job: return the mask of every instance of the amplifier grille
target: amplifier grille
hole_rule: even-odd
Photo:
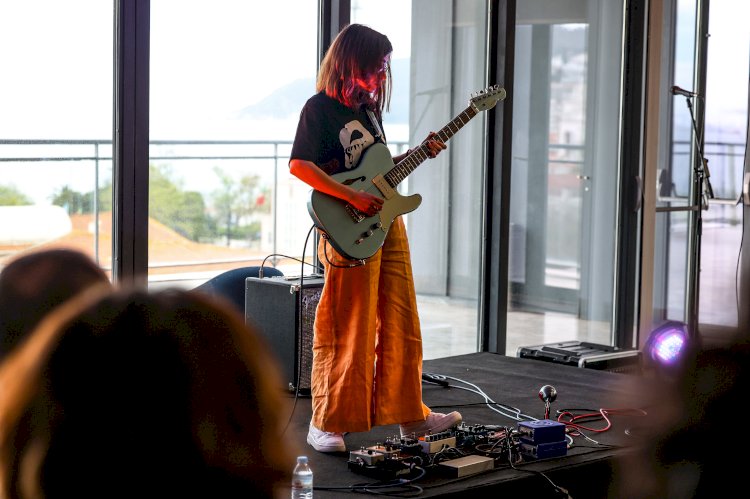
[[[314,323],[317,306],[320,300],[322,288],[309,288],[305,287],[302,294],[302,316],[301,321],[302,333],[298,343],[298,351],[300,382],[300,390],[310,391],[311,387],[312,353],[312,347],[314,335]]]

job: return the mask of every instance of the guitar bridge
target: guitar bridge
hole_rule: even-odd
[[[359,223],[360,222],[366,218],[364,214],[352,206],[348,204],[346,206],[345,204],[345,209],[355,223]]]

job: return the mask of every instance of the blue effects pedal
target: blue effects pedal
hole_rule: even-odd
[[[544,420],[524,421],[518,422],[518,431],[522,441],[534,445],[553,442],[565,441],[565,425],[556,421],[548,419],[542,419]]]
[[[520,443],[520,453],[525,457],[533,459],[543,459],[566,456],[567,452],[567,444],[565,441],[545,443],[536,445],[523,442]]]

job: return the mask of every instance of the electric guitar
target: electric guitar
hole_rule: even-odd
[[[404,196],[397,191],[397,186],[428,157],[428,149],[425,143],[416,148],[395,166],[390,151],[383,143],[375,143],[364,152],[359,165],[351,171],[334,174],[332,178],[355,189],[363,190],[384,199],[383,207],[376,215],[368,216],[339,198],[313,190],[307,203],[308,211],[316,226],[326,233],[328,240],[339,253],[351,259],[365,260],[375,254],[382,245],[393,220],[400,215],[414,211],[421,204],[422,198],[419,194]],[[497,84],[472,95],[467,108],[436,133],[437,137],[445,143],[459,130],[480,112],[490,109],[506,97],[506,91]]]

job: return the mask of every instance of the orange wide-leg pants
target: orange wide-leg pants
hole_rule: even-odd
[[[316,311],[314,330],[311,382],[313,425],[319,429],[330,432],[355,432],[368,431],[374,426],[405,423],[424,419],[431,410],[422,403],[422,342],[407,235],[402,218],[398,217],[392,224],[381,249],[363,265],[351,267],[352,261],[341,256],[321,237],[317,255],[325,268],[324,286]]]

